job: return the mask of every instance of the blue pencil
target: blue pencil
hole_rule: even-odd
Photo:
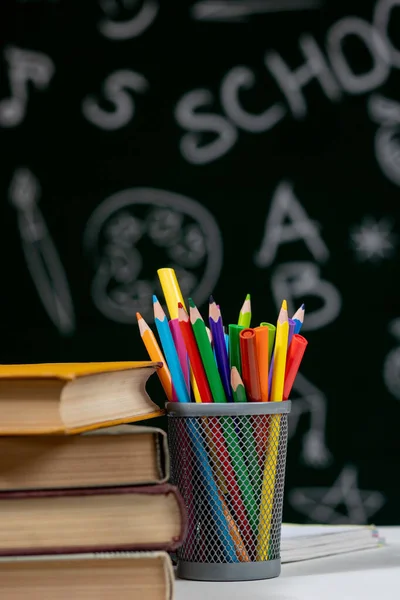
[[[226,333],[224,333],[226,348],[228,355],[229,358],[229,335]]]
[[[302,327],[304,320],[305,309],[305,305],[303,303],[300,308],[296,311],[292,317],[292,320],[295,322],[294,333],[295,334],[299,333]]]
[[[171,374],[172,383],[178,402],[190,402],[190,398],[183,373],[168,322],[166,315],[155,295],[153,295],[153,305],[155,322],[162,346],[167,364]]]
[[[229,530],[229,526],[224,514],[223,509],[218,493],[218,489],[214,479],[213,474],[203,442],[201,434],[198,430],[198,423],[193,422],[191,419],[187,419],[188,431],[197,460],[197,464],[202,480],[203,487],[206,492],[210,508],[215,524],[214,531],[220,539],[221,543],[221,548],[227,562],[238,562],[234,544]]]

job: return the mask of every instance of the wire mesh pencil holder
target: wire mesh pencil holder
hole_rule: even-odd
[[[177,552],[177,575],[185,579],[215,581],[223,581],[265,579],[279,576],[281,568],[280,546],[289,412],[291,408],[291,401],[279,402],[212,404],[167,403],[169,449],[171,458],[171,479],[182,495],[187,511],[188,524],[186,538]]]

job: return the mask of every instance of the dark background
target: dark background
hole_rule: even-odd
[[[0,3],[0,53],[1,225],[0,361],[6,363],[146,359],[136,324],[136,309],[151,320],[151,295],[157,288],[157,268],[175,266],[186,296],[191,294],[206,316],[206,298],[211,292],[222,308],[225,324],[236,321],[245,294],[252,293],[253,324],[276,320],[283,293],[287,296],[292,313],[304,300],[307,312],[303,331],[309,343],[293,398],[284,520],[302,522],[369,522],[399,525],[400,393],[399,193],[400,177],[400,59],[389,52],[400,31],[400,2],[290,2],[260,2],[220,3],[242,12],[240,18],[198,18],[207,3],[153,1],[155,19],[139,34],[110,39],[99,27],[102,22],[130,23],[148,7],[148,1],[116,0],[87,2],[28,0]],[[346,90],[327,49],[330,32],[349,17],[356,17],[380,50],[380,75],[363,89]],[[188,92],[206,90],[210,99],[194,112],[216,115],[238,138],[229,150],[199,165],[179,150],[188,130],[176,119],[176,108]],[[265,65],[265,53],[275,51],[292,72],[306,62],[299,41],[306,34],[314,39],[341,94],[331,100],[315,78],[301,89],[306,109],[303,118],[293,114],[284,91]],[[256,115],[277,102],[286,112],[282,120],[268,131],[254,133],[237,126],[225,115],[220,85],[229,70],[240,66],[252,70],[255,83],[238,94],[243,109]],[[285,188],[327,249],[325,259],[319,259],[293,211],[280,221],[294,233],[291,241],[280,239],[268,265],[257,260],[274,197],[284,204]],[[108,130],[87,118],[83,107],[90,96],[103,115],[115,115],[116,106],[104,90],[104,82],[117,71],[125,71],[121,88],[131,114]],[[354,77],[370,72],[376,63],[358,35],[347,35],[341,48]],[[371,26],[377,10],[394,5],[381,47]],[[341,302],[339,311],[313,325],[314,315],[330,306],[332,285]],[[26,82],[26,74],[44,62],[40,55],[54,67],[40,76],[46,83]],[[97,236],[91,218],[97,207],[111,204]],[[208,126],[195,140],[203,149],[219,137]],[[146,89],[138,92],[129,88],[127,70],[144,78]],[[301,261],[292,282],[281,276],[286,264]],[[147,388],[159,404],[165,401],[156,379]],[[108,198],[129,189],[123,209]],[[329,299],[320,296],[319,278],[328,282]],[[169,193],[187,197],[182,207],[175,203]],[[380,106],[378,122],[371,117],[371,104]],[[6,111],[10,96],[15,113],[11,122]],[[197,212],[199,204],[206,209],[205,222]],[[384,149],[377,155],[376,144],[384,138]],[[209,273],[210,264],[216,269],[214,282]],[[93,282],[105,280],[98,293]],[[221,269],[219,243],[221,235],[223,252]]]

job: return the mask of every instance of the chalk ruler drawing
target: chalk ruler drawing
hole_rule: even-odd
[[[98,127],[105,130],[115,130],[127,125],[133,119],[135,112],[135,103],[130,93],[135,92],[141,94],[147,92],[149,87],[146,79],[140,74],[130,70],[118,70],[109,75],[104,81],[102,86],[103,98],[114,107],[111,111],[101,108],[98,98],[91,95],[84,98],[82,102],[82,111],[87,120]]]
[[[153,274],[161,264],[175,268],[184,296],[192,295],[199,306],[206,301],[218,280],[222,266],[223,248],[221,232],[212,214],[199,203],[185,196],[169,191],[151,188],[131,188],[119,192],[104,200],[95,210],[89,219],[84,232],[84,248],[95,272],[92,283],[91,293],[94,304],[105,317],[120,323],[135,323],[137,310],[148,320],[152,322],[151,296],[160,284]],[[146,254],[152,246],[158,248],[157,265],[150,265]]]
[[[386,387],[391,395],[398,400],[400,400],[400,347],[397,347],[389,351],[384,361],[383,368],[383,379]],[[389,323],[389,331],[395,339],[397,343],[400,343],[400,318],[396,318]]]
[[[321,5],[323,0],[200,0],[193,5],[191,9],[191,15],[193,19],[201,21],[234,22],[246,22],[253,16],[259,16],[264,14],[277,13],[287,11],[300,11],[318,9]]]
[[[366,216],[359,225],[352,227],[350,234],[350,239],[357,259],[361,262],[367,262],[379,263],[383,260],[394,256],[397,242],[397,235],[393,233],[394,222],[387,217],[382,218],[378,220],[370,216]]]
[[[279,307],[283,298],[287,298],[289,312],[294,313],[298,306],[298,302],[304,302],[306,296],[316,296],[322,303],[321,307],[315,310],[307,310],[307,318],[304,323],[303,330],[307,331],[319,329],[334,321],[340,313],[342,304],[341,295],[337,289],[332,283],[321,278],[319,264],[325,263],[330,257],[329,250],[320,233],[320,225],[311,219],[294,193],[293,186],[289,181],[283,180],[277,186],[273,194],[265,223],[263,237],[259,248],[254,257],[255,264],[260,268],[271,267],[275,261],[279,247],[282,245],[301,241],[305,244],[315,262],[307,261],[292,261],[279,264],[274,267],[270,276],[271,286],[276,305]]]
[[[138,37],[144,33],[154,22],[158,14],[160,6],[157,0],[118,0],[99,0],[99,4],[105,16],[98,22],[98,29],[103,36],[113,41],[127,40]]]
[[[306,118],[309,112],[306,89],[310,83],[317,82],[325,98],[334,104],[346,96],[372,93],[386,82],[393,68],[400,68],[400,51],[390,36],[392,11],[400,6],[400,0],[377,0],[371,22],[356,16],[346,16],[339,19],[328,28],[323,48],[311,34],[304,33],[299,36],[298,43],[302,61],[297,67],[291,67],[282,55],[274,49],[267,50],[264,55],[265,75],[273,80],[277,86],[279,95],[271,98],[262,114],[251,113],[246,107],[246,96],[256,93],[257,77],[252,69],[244,65],[234,65],[222,78],[217,91],[204,88],[186,91],[177,101],[174,113],[177,124],[183,131],[179,144],[181,154],[187,162],[198,165],[211,163],[227,154],[240,141],[239,130],[255,134],[270,132],[285,118],[292,118],[299,121]],[[199,2],[191,9],[196,18],[202,20],[216,16],[237,19],[244,18],[254,5],[249,0],[240,4],[223,2],[217,3]],[[356,39],[370,57],[370,65],[361,72],[346,49],[346,43],[349,38]],[[388,146],[389,131],[383,131],[376,141],[382,146]],[[391,160],[395,160],[397,173],[398,152],[391,136]],[[257,4],[258,10],[269,5],[266,0]],[[212,134],[212,141],[203,141],[204,134]]]
[[[289,440],[295,435],[301,417],[309,418],[309,423],[308,428],[302,439],[302,448],[300,458],[303,463],[309,467],[318,469],[325,468],[331,464],[332,460],[332,455],[327,446],[326,439],[326,432],[327,410],[328,402],[326,396],[299,371],[294,384],[292,408],[289,418]]]
[[[29,99],[29,95],[35,89],[43,91],[47,89],[55,72],[54,62],[48,56],[40,52],[23,49],[13,46],[9,46],[4,49],[4,57],[8,65],[8,77],[10,94],[9,97],[0,100],[0,126],[5,128],[14,127],[22,123],[26,116]]]
[[[371,518],[386,504],[386,497],[380,491],[372,490],[360,490],[358,483],[358,473],[356,468],[349,464],[344,467],[331,487],[314,487],[294,488],[288,491],[288,500],[292,507],[311,521],[318,523],[331,524],[369,524]],[[346,508],[346,514],[340,511],[341,505]]]
[[[21,238],[22,247],[27,265],[38,294],[49,317],[61,335],[68,336],[75,332],[75,319],[73,303],[66,274],[58,253],[41,212],[37,204],[40,194],[40,185],[37,179],[29,169],[21,167],[15,170],[9,188],[9,194],[10,202],[17,212],[18,226]]]
[[[378,123],[379,127],[376,132],[374,146],[376,159],[384,175],[393,183],[400,186],[400,103],[379,94],[372,94],[368,100],[368,111],[371,119]]]

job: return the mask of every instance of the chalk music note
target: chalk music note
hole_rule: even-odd
[[[111,40],[126,40],[139,36],[147,30],[154,21],[158,14],[159,10],[159,3],[155,0],[144,0],[141,7],[137,6],[141,3],[136,0],[99,0],[100,5],[106,17],[98,23],[98,28],[101,34]],[[127,17],[123,20],[119,20],[125,15]],[[133,10],[136,13],[132,16]]]
[[[32,278],[40,298],[50,318],[61,334],[66,336],[74,333],[75,327],[74,310],[68,282],[63,266],[42,214],[37,204],[40,193],[40,186],[38,180],[28,168],[17,168],[14,173],[9,190],[10,202],[17,211],[18,225],[25,259]]]
[[[31,83],[37,90],[43,90],[47,88],[55,70],[52,60],[45,54],[11,46],[4,49],[4,55],[5,59],[8,64],[8,72],[10,92],[10,96],[0,101],[0,126],[5,127],[13,127],[20,124],[24,119],[26,115],[29,98],[29,89],[28,84]]]

